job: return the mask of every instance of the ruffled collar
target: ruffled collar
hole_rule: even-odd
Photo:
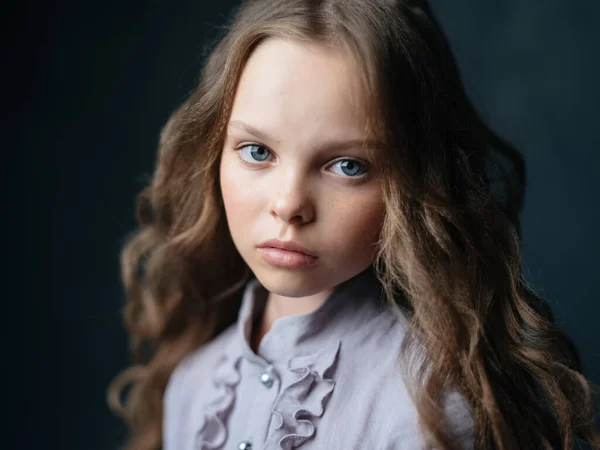
[[[268,371],[274,370],[273,365],[284,367],[288,374],[280,373],[288,381],[273,406],[274,428],[267,438],[262,448],[268,450],[296,448],[313,437],[320,418],[335,387],[335,377],[330,370],[337,360],[340,348],[347,335],[361,332],[359,325],[382,313],[387,307],[383,301],[381,286],[371,267],[338,286],[321,306],[308,314],[282,317],[276,320],[259,345],[258,355],[250,347],[250,337],[254,320],[263,312],[267,297],[267,291],[256,278],[251,279],[244,290],[235,333],[212,372],[212,382],[215,388],[213,398],[207,400],[201,420],[195,428],[195,450],[222,449],[228,437],[227,423],[235,404],[237,386],[241,380],[240,363],[243,357],[262,366]]]

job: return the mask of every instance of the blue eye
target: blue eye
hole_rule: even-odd
[[[367,168],[365,164],[357,160],[351,159],[345,159],[336,162],[332,167],[339,166],[342,171],[341,175],[352,177],[356,177],[357,175],[361,175],[366,172],[368,168]]]
[[[332,171],[343,177],[350,178],[363,179],[362,175],[364,175],[368,172],[370,167],[369,164],[356,159],[350,159],[340,159],[331,165],[332,168],[340,168]],[[263,146],[256,144],[248,144],[238,148],[238,154],[243,163],[256,165],[268,160],[272,152]]]
[[[243,147],[239,150],[241,155],[244,160],[251,163],[256,162],[261,162],[265,161],[269,157],[270,151],[263,147],[255,144],[251,144]],[[249,151],[247,150],[252,149]]]

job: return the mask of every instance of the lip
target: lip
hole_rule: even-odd
[[[258,247],[265,261],[271,265],[276,267],[288,269],[297,269],[314,265],[318,258],[313,256],[307,255],[303,253],[271,247]]]
[[[290,251],[300,253],[314,258],[318,258],[313,252],[307,249],[301,245],[293,241],[281,241],[277,239],[270,239],[258,245],[259,248],[268,248],[268,247]]]
[[[259,245],[258,248],[266,262],[273,266],[289,269],[297,269],[314,265],[317,261],[318,257],[311,254],[309,250],[298,244],[292,241],[268,240]]]

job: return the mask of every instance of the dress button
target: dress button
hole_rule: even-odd
[[[250,442],[246,441],[242,441],[238,446],[238,450],[250,450],[252,449],[252,445]]]
[[[263,385],[268,388],[272,387],[273,383],[273,379],[270,374],[266,373],[261,374],[261,376],[260,378]]]

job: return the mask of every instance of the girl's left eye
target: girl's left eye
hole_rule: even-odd
[[[346,177],[357,178],[367,172],[368,168],[366,164],[360,161],[353,159],[343,159],[334,163],[331,167],[339,167],[342,173],[336,172],[338,174]]]

